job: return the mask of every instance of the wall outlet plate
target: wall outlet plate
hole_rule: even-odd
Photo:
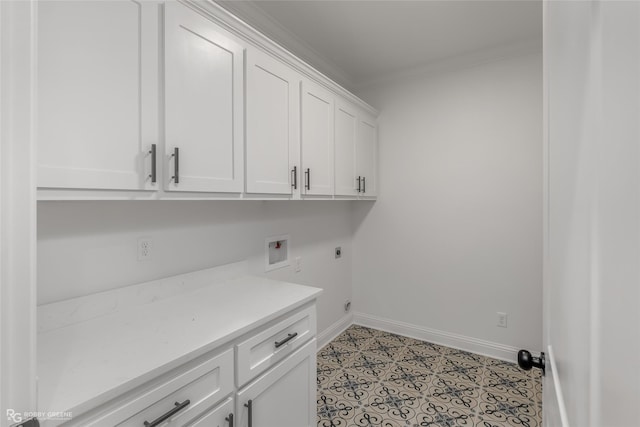
[[[137,243],[137,261],[148,261],[151,259],[152,251],[152,246],[153,240],[149,237],[139,237]]]
[[[497,312],[497,326],[500,327],[507,328],[507,313],[503,312]]]

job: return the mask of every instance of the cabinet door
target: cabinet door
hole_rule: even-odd
[[[343,102],[336,101],[335,112],[335,195],[353,196],[357,195],[356,154],[358,121],[355,109],[349,105]]]
[[[233,398],[229,398],[225,402],[214,409],[208,412],[203,416],[199,418],[194,422],[188,425],[188,427],[232,427],[237,425],[234,420],[232,425],[232,421],[235,417],[233,413],[234,409]]]
[[[252,427],[308,427],[315,426],[316,420],[316,340],[314,339],[282,362],[239,392],[237,396],[236,411],[239,427],[249,427],[249,415],[251,411]]]
[[[283,194],[291,194],[298,184],[292,181],[295,177],[291,172],[295,166],[299,178],[299,166],[296,161],[299,142],[299,75],[291,69],[270,56],[251,48],[247,53],[247,137],[246,146],[247,178],[246,191],[250,193]]]
[[[377,128],[376,121],[372,118],[365,116],[361,116],[359,120],[358,129],[358,146],[356,155],[357,157],[357,174],[362,178],[360,196],[377,196]]]
[[[301,161],[303,176],[303,189],[302,194],[309,195],[333,195],[334,182],[334,102],[332,94],[318,86],[305,81],[302,85],[302,107],[301,116],[302,120],[301,141]]]
[[[225,32],[210,21],[187,7],[176,2],[166,2],[165,9],[165,110],[166,189],[170,191],[241,192],[243,185],[243,47],[233,41]]]
[[[38,186],[42,188],[70,188],[138,190],[155,188],[149,177],[151,166],[150,145],[158,143],[158,3],[152,2],[120,1],[116,2],[56,1],[38,2],[37,81],[37,94]]]

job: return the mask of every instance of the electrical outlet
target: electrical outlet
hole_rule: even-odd
[[[507,328],[507,313],[503,312],[497,312],[497,326],[500,327]]]
[[[152,239],[149,237],[142,237],[138,239],[137,246],[137,257],[138,261],[147,261],[151,259],[152,253]]]
[[[344,309],[345,313],[348,313],[350,310],[351,306],[351,302],[350,300],[346,300],[344,304]]]
[[[336,259],[341,258],[341,247],[336,247],[335,250],[335,257]]]
[[[296,257],[294,260],[294,270],[296,273],[301,272],[301,257]]]

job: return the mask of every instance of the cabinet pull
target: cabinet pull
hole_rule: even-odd
[[[366,193],[366,177],[362,177],[362,192],[365,193]]]
[[[178,412],[185,408],[190,404],[190,400],[186,400],[181,403],[175,402],[175,407],[164,414],[152,422],[144,421],[144,427],[154,427],[159,425],[169,418],[176,414]]]
[[[252,400],[248,400],[248,402],[243,406],[247,407],[248,411],[248,420],[247,427],[252,427]]]
[[[305,188],[308,190],[310,190],[310,170],[308,167],[305,172],[306,180]]]
[[[156,144],[151,144],[151,150],[150,148],[149,154],[151,154],[151,172],[149,176],[151,183],[156,183],[157,178],[156,159],[156,154],[157,156],[156,149]]]
[[[172,178],[175,184],[179,184],[179,148],[175,146],[174,150],[174,154],[173,152],[172,157],[174,157],[174,174]]]
[[[357,178],[358,185],[357,190],[358,193],[362,192],[361,191],[361,178],[359,175]]]
[[[292,179],[292,184],[291,184],[295,191],[296,189],[297,191],[297,166],[294,166],[293,170],[292,171],[293,178]]]
[[[226,420],[229,424],[229,427],[234,427],[234,418],[233,413],[230,413],[228,417],[225,418],[225,422]]]
[[[296,337],[298,335],[297,331],[296,333],[290,334],[284,339],[283,340],[278,342],[277,340],[275,343],[275,348],[278,348],[285,344],[289,341]]]

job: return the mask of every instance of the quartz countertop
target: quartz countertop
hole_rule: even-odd
[[[151,302],[50,330],[41,331],[38,335],[38,411],[70,411],[78,415],[144,383],[190,360],[225,344],[259,326],[311,301],[319,296],[321,289],[258,277],[243,275],[207,285]]]

